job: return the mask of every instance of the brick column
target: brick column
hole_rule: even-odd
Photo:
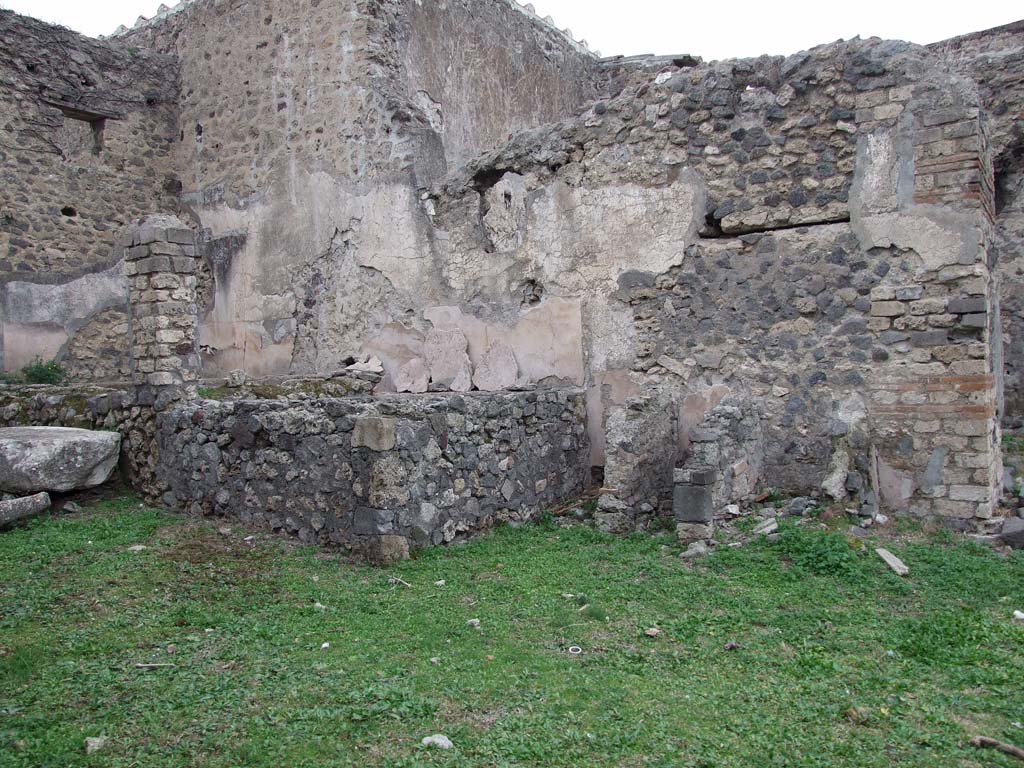
[[[867,378],[872,445],[871,473],[883,507],[946,520],[960,527],[987,528],[1001,496],[1001,459],[999,413],[999,316],[992,276],[991,231],[994,183],[984,123],[969,91],[937,90],[926,83],[913,91],[894,89],[876,95],[882,106],[865,109],[860,129],[870,133],[869,149],[891,141],[895,153],[903,141],[903,161],[890,166],[890,180],[907,194],[877,195],[885,180],[861,189],[866,198],[858,225],[872,240],[870,245],[894,247],[892,269],[872,291],[868,330],[876,334],[875,365]]]
[[[122,243],[129,298],[129,338],[133,384],[157,386],[176,385],[196,380],[200,365],[197,343],[196,248],[194,233],[176,217],[165,215],[151,215],[133,224]]]

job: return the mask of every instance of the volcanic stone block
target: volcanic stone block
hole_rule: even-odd
[[[712,521],[713,515],[713,503],[711,485],[694,485],[678,484],[674,486],[673,505],[673,512],[676,521],[682,523],[708,523]]]

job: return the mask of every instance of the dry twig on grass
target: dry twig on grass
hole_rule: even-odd
[[[1002,753],[1024,761],[1024,749],[987,737],[981,736],[976,736],[970,740],[970,745],[979,748],[989,748],[994,749]]]

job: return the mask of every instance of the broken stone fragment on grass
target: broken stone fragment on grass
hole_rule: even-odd
[[[38,515],[50,508],[52,502],[46,491],[29,496],[0,501],[0,528],[22,520]]]
[[[425,738],[421,740],[421,745],[425,747],[435,747],[446,750],[451,750],[454,746],[453,742],[447,737],[441,734],[436,734]]]
[[[657,638],[661,634],[661,630],[655,627],[646,629],[644,634],[648,637],[653,638]]]
[[[87,755],[91,755],[104,749],[109,740],[107,736],[101,736],[99,737],[87,737],[85,740],[85,751]]]
[[[686,550],[680,554],[680,559],[692,559],[706,555],[709,550],[707,544],[702,541],[697,541],[690,544]]]
[[[481,625],[481,620],[473,618],[467,621],[467,625],[474,628],[479,629]]]
[[[763,522],[753,529],[753,535],[766,535],[774,533],[778,530],[778,523],[774,518]]]
[[[876,548],[876,553],[898,576],[906,576],[909,572],[909,568],[896,556],[884,548]]]

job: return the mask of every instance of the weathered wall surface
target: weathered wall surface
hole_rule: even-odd
[[[446,280],[491,313],[514,317],[523,291],[581,304],[584,380],[592,387],[591,432],[601,432],[601,411],[653,386],[675,388],[683,425],[695,423],[729,392],[755,399],[763,412],[767,450],[764,475],[778,488],[812,494],[835,472],[835,454],[847,457],[851,489],[871,489],[866,503],[907,510],[913,497],[918,514],[984,518],[992,513],[987,499],[998,475],[996,318],[988,230],[993,208],[993,183],[985,129],[972,83],[954,78],[927,50],[906,44],[865,41],[827,46],[791,57],[669,68],[651,80],[589,110],[580,120],[521,135],[448,179],[427,203]],[[875,450],[863,441],[851,452],[849,434],[864,432],[863,422],[874,426]],[[963,456],[935,452],[946,437],[945,432]],[[890,385],[908,393],[891,400]]]
[[[606,417],[606,459],[603,484],[606,490],[599,499],[594,521],[600,529],[611,532],[622,532],[648,526],[659,514],[667,514],[671,504],[673,485],[673,472],[680,457],[678,431],[678,411],[671,395],[655,391],[631,398],[622,406],[610,409]]]
[[[170,492],[165,502],[197,513],[239,516],[242,520],[297,534],[302,540],[365,548],[383,536],[400,536],[416,548],[450,541],[458,535],[484,530],[498,520],[524,521],[545,507],[579,496],[589,476],[584,397],[578,389],[493,394],[392,396],[384,398],[319,399],[303,402],[257,401],[197,401],[161,416],[159,442]]]
[[[968,75],[978,83],[989,125],[996,185],[996,227],[995,249],[998,262],[1006,376],[1005,402],[1007,423],[1018,426],[1024,422],[1024,22],[1017,23],[939,43],[931,47],[952,67]]]
[[[452,0],[444,3],[405,1],[397,9],[398,31],[395,42],[402,69],[401,79],[409,99],[425,113],[441,139],[447,166],[451,171],[523,130],[563,119],[598,98],[606,77],[594,55],[571,44],[563,33],[540,23],[512,0]]]
[[[93,380],[122,378],[125,369],[124,348],[113,329],[123,322],[125,291],[113,254],[114,235],[131,219],[153,210],[175,210],[177,186],[170,163],[170,147],[176,125],[176,62],[171,58],[87,38],[7,11],[0,11],[0,258],[0,298],[3,368],[15,371],[38,355],[45,361],[61,355],[74,375]]]
[[[597,61],[559,34],[501,0],[423,4],[413,0],[294,2],[196,2],[166,18],[141,27],[123,38],[130,43],[176,53],[181,59],[181,130],[174,157],[184,184],[184,197],[209,235],[206,251],[213,282],[201,326],[201,344],[210,373],[244,368],[255,374],[330,371],[359,353],[366,340],[425,304],[448,304],[434,278],[429,228],[419,204],[419,192],[470,153],[505,139],[511,130],[564,117],[594,96],[602,76]],[[420,332],[431,326],[418,315]]]
[[[361,3],[351,0],[258,2],[195,2],[167,18],[142,27],[121,39],[129,44],[173,53],[181,59],[180,125],[173,156],[183,182],[183,198],[208,236],[205,252],[211,284],[203,311],[200,340],[207,369],[213,374],[243,368],[256,375],[285,372],[292,368],[299,314],[324,288],[325,274],[343,273],[351,284],[372,292],[374,276],[341,259],[342,244],[364,225],[375,232],[393,215],[397,231],[408,229],[399,209],[412,194],[390,176],[406,170],[421,155],[414,125],[392,126],[391,116],[402,105],[377,85],[386,69],[381,44],[383,36]],[[401,253],[404,236],[386,231],[383,236]]]

